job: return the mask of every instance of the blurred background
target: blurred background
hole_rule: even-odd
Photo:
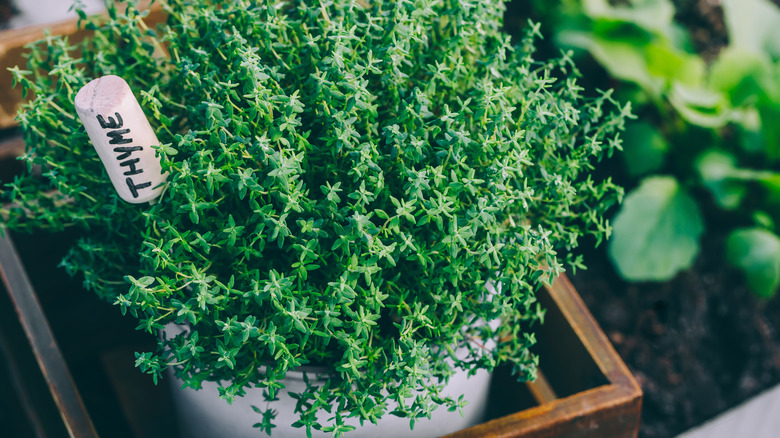
[[[540,23],[545,38],[539,49],[547,53],[570,51],[580,70],[585,89],[612,88],[619,101],[630,102],[636,118],[626,125],[622,153],[603,163],[598,172],[611,175],[627,192],[623,203],[613,214],[613,235],[608,245],[586,255],[588,270],[572,276],[581,294],[644,389],[641,437],[672,437],[775,385],[780,379],[780,308],[775,296],[780,284],[780,241],[777,236],[780,214],[780,8],[777,0],[533,0],[509,2],[506,25],[513,35],[530,18]],[[746,429],[739,436],[752,436]]]
[[[77,15],[70,10],[73,3],[69,0],[0,0],[0,27],[5,29],[10,28],[18,28],[61,21],[69,17],[74,17]],[[84,10],[91,14],[99,12],[104,9],[104,4],[103,0],[81,0]]]

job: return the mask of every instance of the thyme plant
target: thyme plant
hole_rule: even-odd
[[[156,380],[169,365],[189,387],[198,388],[204,380],[221,381],[220,395],[229,401],[255,386],[274,399],[288,371],[311,363],[329,368],[327,385],[311,380],[305,392],[297,395],[298,427],[342,433],[353,428],[343,422],[349,416],[372,422],[388,414],[416,419],[429,416],[436,406],[458,409],[464,401],[440,395],[443,385],[456,369],[475,371],[510,363],[519,379],[534,378],[537,359],[528,349],[535,342],[531,326],[544,317],[533,293],[569,266],[582,266],[572,251],[588,234],[600,242],[611,230],[602,213],[623,194],[611,181],[592,178],[593,163],[617,149],[627,109],[616,107],[608,92],[585,99],[568,56],[548,62],[534,61],[534,25],[516,48],[501,30],[504,4],[493,0],[304,1],[166,0],[167,22],[151,30],[133,1],[108,5],[108,19],[81,18],[94,33],[78,44],[57,36],[32,45],[28,69],[13,68],[14,77],[31,99],[18,114],[28,148],[24,160],[43,169],[41,178],[30,173],[5,185],[7,227],[21,230],[78,227],[86,231],[61,264],[71,273],[83,275],[84,286],[139,320],[138,329],[154,334],[170,322],[187,325],[186,333],[160,341],[157,351],[137,353],[136,365]],[[152,205],[131,205],[119,199],[73,110],[74,93],[91,79],[110,73],[123,77],[135,91],[162,143],[156,150],[169,177],[166,192]],[[275,414],[259,399],[260,427],[270,432]],[[477,322],[499,318],[504,323],[497,329]],[[485,349],[483,340],[497,340],[495,347]],[[488,282],[496,286],[497,293],[486,292]]]

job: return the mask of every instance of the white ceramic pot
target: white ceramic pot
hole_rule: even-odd
[[[278,400],[269,403],[264,400],[261,389],[250,388],[244,397],[236,397],[231,405],[219,398],[217,382],[203,382],[200,391],[189,388],[182,389],[182,381],[174,376],[173,368],[169,367],[168,372],[182,438],[211,438],[218,437],[241,438],[254,438],[266,436],[261,430],[251,426],[261,421],[261,416],[253,410],[252,405],[264,410],[271,408],[277,412],[271,434],[272,438],[298,438],[306,436],[304,428],[294,428],[290,425],[300,419],[294,412],[296,401],[288,393],[300,393],[306,388],[301,371],[289,372],[283,382],[285,387],[278,395]],[[361,426],[356,418],[347,419],[346,423],[357,427],[344,435],[348,438],[432,438],[455,432],[483,422],[487,405],[491,375],[484,369],[469,377],[467,371],[457,370],[443,392],[443,396],[451,396],[456,399],[462,395],[468,403],[460,413],[440,407],[432,413],[431,419],[424,418],[415,421],[414,429],[410,430],[410,420],[386,414],[375,424],[368,422]],[[184,326],[171,323],[164,328],[165,335],[170,338],[186,330]],[[313,430],[312,438],[331,438],[331,434]],[[485,286],[490,296],[498,293],[491,283]],[[500,324],[500,320],[496,319],[487,324],[496,329]],[[495,347],[494,340],[486,340],[485,347],[489,349]],[[326,412],[317,419],[326,420]],[[312,380],[312,371],[306,376]],[[475,326],[483,322],[476,322]]]
[[[180,389],[182,382],[173,376],[173,371],[169,369],[169,380],[174,388],[173,394],[179,421],[181,437],[204,438],[224,437],[237,438],[250,437],[255,438],[265,436],[264,432],[251,426],[261,420],[260,415],[251,408],[252,404],[264,409],[269,407],[277,411],[271,437],[276,438],[298,438],[306,436],[304,429],[291,427],[292,423],[298,420],[298,415],[294,413],[295,401],[287,392],[301,392],[305,387],[301,372],[290,372],[284,382],[286,387],[279,395],[279,400],[270,403],[263,401],[262,390],[254,388],[247,391],[246,397],[239,397],[230,405],[218,397],[217,382],[203,382],[202,389],[197,391],[190,388]],[[465,371],[459,371],[451,379],[444,393],[456,397],[462,394],[469,403],[463,410],[463,417],[456,411],[452,413],[441,407],[434,411],[430,420],[422,419],[415,422],[414,430],[409,430],[409,420],[389,415],[384,416],[377,424],[366,423],[361,428],[355,419],[346,423],[359,427],[355,430],[344,435],[348,438],[359,438],[436,437],[457,431],[482,422],[487,402],[490,376],[484,369],[469,378]],[[332,435],[313,430],[312,437],[331,437]]]
[[[264,410],[270,408],[278,413],[273,422],[276,426],[272,431],[272,438],[299,438],[305,436],[305,429],[290,426],[300,418],[294,412],[296,401],[288,393],[301,393],[306,388],[301,371],[289,372],[284,381],[285,387],[278,395],[278,400],[269,403],[264,400],[261,389],[251,388],[244,397],[236,397],[232,404],[220,399],[217,382],[203,382],[200,391],[189,388],[182,389],[182,381],[174,376],[173,368],[169,367],[168,372],[182,437],[193,438],[213,438],[218,437],[241,438],[255,438],[266,435],[260,430],[251,426],[261,421],[261,416],[253,410],[252,405]],[[358,427],[345,435],[349,438],[395,438],[399,437],[428,438],[444,435],[481,423],[485,415],[491,376],[486,370],[480,370],[470,377],[466,371],[458,370],[451,378],[443,393],[456,399],[462,394],[468,403],[463,409],[463,416],[457,411],[451,412],[441,406],[433,412],[431,419],[417,419],[411,431],[409,419],[386,415],[376,424],[367,422],[361,427],[356,419],[349,419],[346,423]],[[184,326],[169,323],[163,331],[167,337],[175,336],[185,330]],[[313,430],[312,437],[331,437],[331,434]],[[316,378],[316,373],[308,372],[308,379]],[[319,420],[326,420],[327,413],[323,413]],[[499,324],[497,320],[491,322],[491,326]]]

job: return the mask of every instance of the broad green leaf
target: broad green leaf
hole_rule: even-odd
[[[780,57],[780,9],[768,0],[722,0],[721,4],[723,8],[725,22],[728,32],[731,46],[746,49],[756,54],[763,55],[767,53],[774,57]]]
[[[780,106],[780,62],[775,62],[769,70],[767,74],[766,79],[763,83],[763,87],[762,91],[766,94],[768,102],[778,106]]]
[[[703,87],[705,74],[704,62],[699,58],[674,47],[669,39],[658,36],[640,37],[633,31],[619,28],[606,31],[607,25],[598,26],[599,22],[594,22],[594,32],[564,30],[557,35],[561,44],[587,50],[610,74],[616,78],[636,83],[652,96],[658,98],[673,83],[685,84],[689,89],[697,89]]]
[[[672,46],[671,43],[665,40],[658,40],[646,45],[644,50],[649,74],[653,76],[665,78],[671,81],[678,82],[693,87],[700,87],[704,84],[705,70],[705,63],[699,56],[693,55],[682,51]]]
[[[655,127],[648,123],[643,121],[639,121],[627,124],[623,139],[624,156],[629,172],[634,176],[645,174],[659,170],[663,164],[669,145],[665,138]]]
[[[773,229],[775,225],[774,221],[771,215],[763,211],[754,211],[752,215],[753,221],[759,226],[764,228]]]
[[[611,6],[607,0],[583,0],[584,13],[589,17],[593,19],[598,18],[604,18],[623,21],[635,24],[640,27],[663,34],[667,34],[672,24],[673,18],[675,12],[673,4],[668,0],[631,0],[630,6]]]
[[[744,107],[735,112],[735,116],[733,120],[736,126],[737,134],[737,142],[741,149],[751,154],[761,154],[764,150],[764,134],[761,129],[761,115],[758,109],[753,107]]]
[[[729,96],[732,105],[737,106],[744,104],[755,104],[756,98],[764,93],[763,88],[768,79],[767,75],[771,68],[771,64],[764,57],[753,53],[747,50],[730,46],[719,53],[718,59],[710,66],[709,82],[712,89],[722,92]]]
[[[677,82],[673,84],[668,96],[669,101],[682,117],[692,124],[709,128],[718,128],[727,124],[732,119],[732,112],[724,95],[715,91],[698,87],[690,87]]]
[[[727,241],[727,257],[730,263],[743,271],[747,278],[748,284],[755,293],[763,297],[771,297],[775,295],[780,284],[780,238],[770,231],[759,228],[742,229],[732,232]]]
[[[735,169],[732,175],[732,178],[750,181],[756,181],[760,183],[770,190],[775,191],[780,191],[780,173],[770,171],[746,169]]]
[[[572,31],[563,31],[557,36],[561,44],[585,49],[613,76],[620,79],[637,83],[647,92],[652,95],[659,97],[665,83],[662,79],[652,76],[649,72],[643,49],[631,43],[600,38],[586,32]]]
[[[626,279],[637,281],[649,280],[662,281],[670,279],[677,273],[690,267],[699,251],[699,238],[705,229],[698,207],[690,196],[686,194],[673,177],[661,176],[644,179],[640,186],[627,196],[621,209],[613,223],[613,235],[609,247],[609,253],[620,274]]]
[[[733,179],[737,167],[736,159],[730,154],[723,151],[713,149],[707,151],[697,158],[695,162],[695,166],[703,184],[711,193],[715,201],[721,208],[728,209],[733,209],[739,206],[745,194],[747,189],[744,183]]]
[[[688,105],[704,109],[710,109],[715,110],[724,105],[724,99],[722,94],[715,91],[700,87],[690,87],[678,82],[674,84],[672,92],[683,102]]]
[[[723,51],[718,60],[713,64],[710,74],[711,87],[722,92],[729,98],[732,107],[736,108],[731,115],[731,121],[737,123],[740,136],[740,144],[747,152],[763,154],[773,161],[780,159],[780,124],[776,123],[780,115],[780,64],[771,64],[764,56],[753,53],[743,48],[730,47]]]
[[[743,183],[751,181],[759,183],[771,191],[780,193],[780,173],[767,170],[759,170],[739,168],[735,157],[727,152],[713,149],[704,153],[696,160],[695,165],[704,185],[712,191],[719,205],[725,208],[736,208],[747,190]]]

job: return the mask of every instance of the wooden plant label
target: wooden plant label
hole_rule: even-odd
[[[127,83],[119,76],[109,75],[93,80],[80,89],[75,98],[76,111],[90,138],[116,190],[122,199],[130,203],[144,203],[152,200],[161,194],[167,174],[162,174],[160,162],[151,146],[160,144],[132,91]]]

